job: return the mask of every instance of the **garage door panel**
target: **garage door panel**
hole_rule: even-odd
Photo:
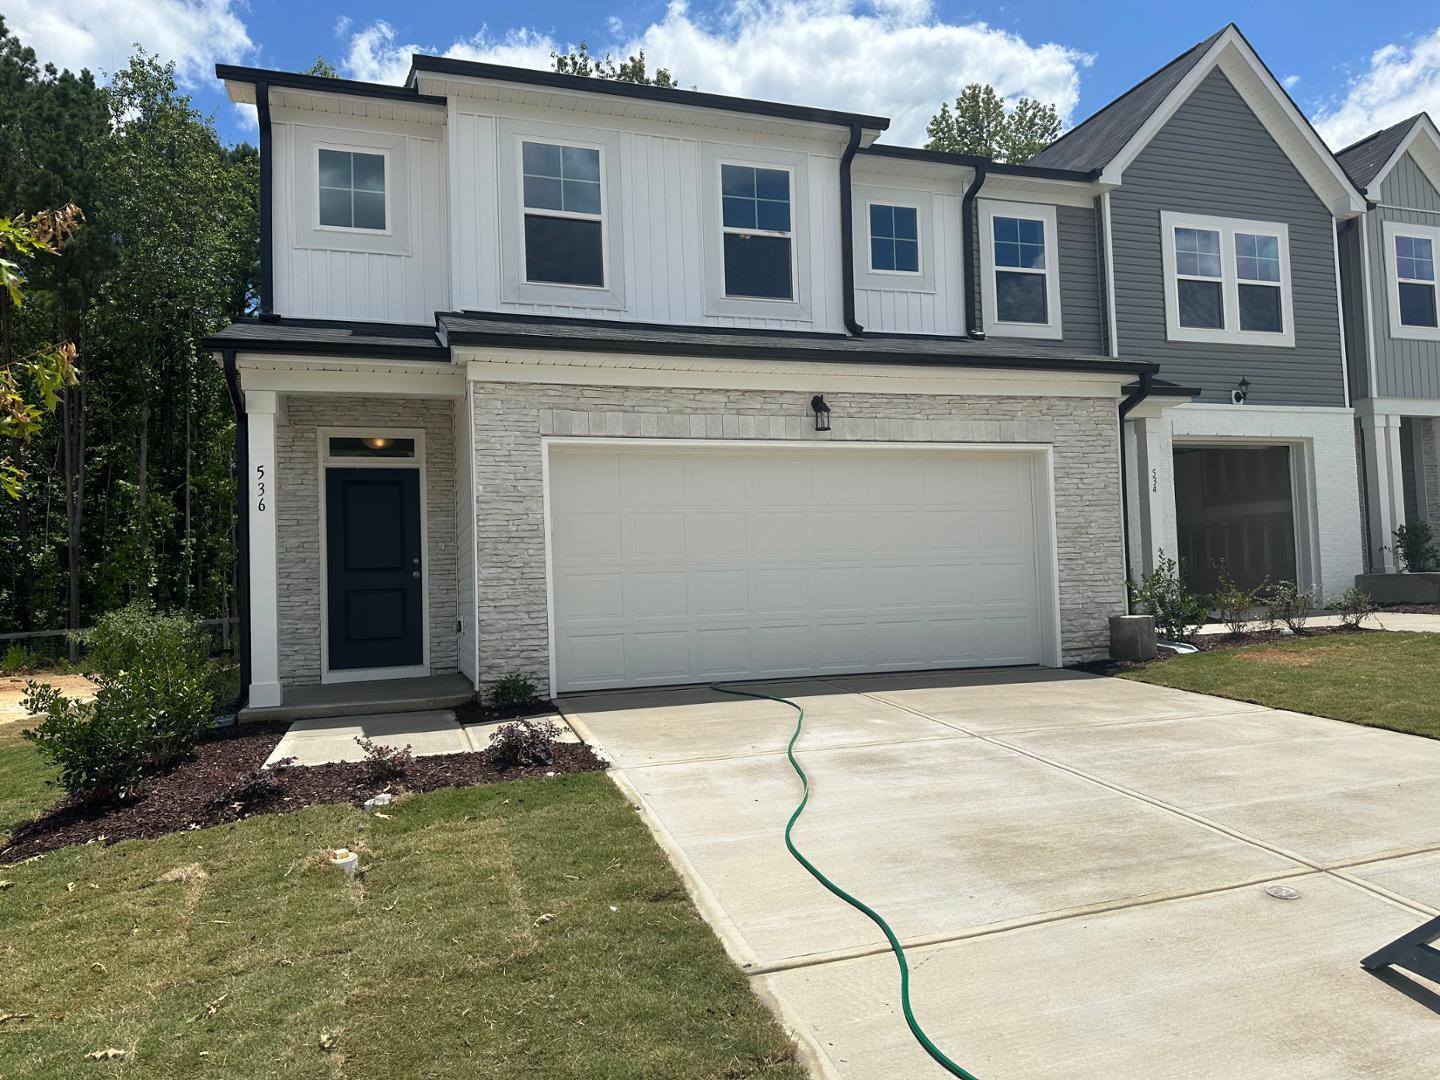
[[[553,448],[550,487],[557,689],[561,691],[732,678],[1040,661],[1040,573],[1032,486],[1033,457],[940,450],[564,447]],[[597,502],[596,491],[609,492],[609,503]]]

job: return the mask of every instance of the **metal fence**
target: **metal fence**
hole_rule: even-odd
[[[211,631],[211,651],[216,654],[229,654],[235,652],[237,618],[215,618],[201,621],[201,624]],[[77,631],[63,629],[53,630],[10,632],[0,633],[0,651],[8,642],[21,642],[29,640],[44,641],[48,639],[65,639],[72,633],[82,633],[93,628],[87,627]]]

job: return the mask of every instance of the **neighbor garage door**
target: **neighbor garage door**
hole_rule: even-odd
[[[961,666],[1034,664],[1041,662],[1050,558],[1035,455],[1021,452],[931,449],[875,449],[838,445],[805,449],[555,443],[549,446],[549,504],[556,685],[560,691],[726,679]]]

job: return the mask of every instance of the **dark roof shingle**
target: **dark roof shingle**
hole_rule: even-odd
[[[1369,187],[1400,144],[1425,114],[1419,113],[1384,129],[1380,130],[1337,152],[1335,156],[1357,187],[1363,190]]]
[[[287,318],[247,319],[236,321],[201,343],[207,349],[235,349],[251,352],[290,352],[315,355],[340,355],[447,360],[450,352],[441,344],[434,326]]]

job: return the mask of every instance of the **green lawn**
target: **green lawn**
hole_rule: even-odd
[[[1440,692],[1436,692],[1440,668],[1440,633],[1377,632],[1364,634],[1303,637],[1270,644],[1242,646],[1179,657],[1123,673],[1125,678],[1440,739]]]
[[[22,721],[0,723],[0,848],[15,825],[34,816],[57,799],[60,791],[46,782],[55,773],[43,764],[34,748],[22,739],[20,733],[28,724]]]
[[[0,1021],[0,1077],[79,1076],[285,1078],[751,1078],[802,1080],[792,1045],[690,904],[681,884],[635,811],[602,773],[432,793],[399,802],[380,820],[346,806],[325,806],[147,841],[69,848],[0,872],[14,884],[0,893],[0,1013],[32,1013],[33,1019]],[[363,883],[348,884],[316,854],[335,845],[362,849]],[[12,818],[38,798],[10,790],[11,773],[0,773],[1,813]],[[86,1054],[109,1047],[127,1051],[121,1059],[95,1063]],[[0,768],[16,771],[7,739]]]

